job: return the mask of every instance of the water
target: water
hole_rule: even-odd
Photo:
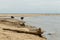
[[[38,28],[40,27],[45,30],[44,36],[48,37],[47,38],[47,40],[60,40],[60,16],[39,16],[35,17],[25,17],[24,21],[28,22],[27,23],[27,24],[35,26]],[[47,35],[50,33],[52,35]]]

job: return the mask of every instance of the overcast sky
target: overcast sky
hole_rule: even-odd
[[[60,0],[0,0],[0,13],[60,13]]]

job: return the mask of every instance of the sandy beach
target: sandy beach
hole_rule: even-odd
[[[3,19],[5,18],[0,18],[0,40],[47,40],[44,38],[40,37],[37,35],[29,34],[23,33],[13,32],[15,31],[3,30],[6,29],[16,30],[20,31],[20,29],[23,31],[27,30],[28,31],[30,30],[27,28],[19,28],[17,23],[14,22],[20,22],[17,20],[13,19],[13,20],[8,18],[6,19],[7,18]],[[8,21],[7,22],[7,20],[8,20]],[[12,26],[12,24],[13,24],[13,25]]]

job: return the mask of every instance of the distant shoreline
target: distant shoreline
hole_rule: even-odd
[[[36,16],[60,16],[60,14],[16,14],[18,13],[12,14],[13,13],[9,14],[0,14],[0,17],[5,16],[3,17],[10,16],[18,16],[16,17],[21,16],[27,17]]]

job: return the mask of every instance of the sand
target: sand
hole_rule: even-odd
[[[7,22],[8,24],[3,24],[5,23],[0,22],[0,40],[47,40],[44,38],[42,38],[37,35],[29,34],[23,33],[19,33],[12,31],[7,30],[3,30],[3,28],[14,29],[15,29],[19,30],[19,28],[15,26],[10,24],[10,26],[9,24],[8,26],[9,22]],[[27,29],[23,29],[23,27],[21,30],[25,30],[29,31],[29,29],[25,28]],[[12,21],[13,21],[13,20],[12,19]]]

